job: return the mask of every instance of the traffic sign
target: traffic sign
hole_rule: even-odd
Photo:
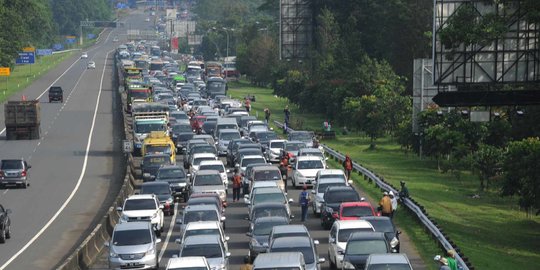
[[[35,48],[30,46],[29,47],[25,47],[22,49],[24,53],[25,52],[35,52]]]
[[[81,21],[80,24],[82,27],[94,27],[94,23],[96,22],[93,21]]]
[[[36,51],[36,55],[41,56],[48,55],[52,55],[52,49],[37,49]]]
[[[10,68],[8,67],[0,67],[0,76],[10,76]]]
[[[123,152],[125,153],[129,153],[133,152],[133,142],[130,140],[123,140]]]
[[[34,64],[35,62],[35,56],[33,52],[19,52],[18,55],[19,55],[17,59],[16,60],[16,64]]]

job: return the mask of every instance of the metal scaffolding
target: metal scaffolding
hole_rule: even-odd
[[[307,0],[280,0],[280,59],[303,59],[308,58],[308,52],[312,42],[313,21],[311,1]]]

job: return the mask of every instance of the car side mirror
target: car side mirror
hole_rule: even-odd
[[[156,239],[156,244],[159,243],[161,243],[162,240],[159,238]]]
[[[245,204],[250,205],[251,204],[250,200],[246,199],[244,199]]]
[[[229,253],[228,251],[225,255],[226,258],[230,257],[231,255],[230,251]]]
[[[33,167],[30,165],[27,166],[28,170],[29,169]]]
[[[335,244],[336,243],[336,239],[334,238],[329,238],[329,243],[331,244]]]
[[[313,194],[316,194],[316,191],[315,190],[311,190],[312,195]]]
[[[181,239],[179,238],[177,239],[175,239],[175,243],[180,244],[181,243]]]
[[[191,178],[191,174],[189,173],[185,175],[189,178],[190,176]]]
[[[250,232],[246,232],[246,236],[251,237],[252,237],[252,233]]]
[[[225,236],[225,241],[229,241],[230,239],[230,237],[229,236]]]
[[[326,259],[325,261],[325,258],[319,258],[318,261],[319,264],[325,263]]]
[[[225,215],[224,217],[223,215],[220,219],[221,221],[225,221],[226,219]]]
[[[353,184],[353,181],[352,180],[348,180],[347,183],[349,184]]]
[[[106,242],[105,241],[104,246],[109,247],[110,245],[110,243],[109,242]]]
[[[313,240],[314,245],[318,245],[321,243],[317,240]]]
[[[8,214],[11,214],[12,212],[12,210],[10,209],[6,209],[6,211],[4,211]]]
[[[165,206],[161,205],[160,204],[159,209],[164,209],[164,207]]]
[[[176,224],[182,224],[183,223],[182,219],[177,219],[176,222]]]
[[[229,169],[227,169],[226,172],[229,173],[232,171]]]
[[[344,251],[341,250],[337,252],[339,253],[337,254],[344,255]]]
[[[330,158],[327,157],[325,157],[325,161],[326,161]]]
[[[121,212],[123,210],[122,207],[117,207],[116,210]]]
[[[294,201],[291,197],[288,201],[289,203],[293,203]]]
[[[399,230],[397,230],[396,233],[396,235],[400,235],[402,232]]]

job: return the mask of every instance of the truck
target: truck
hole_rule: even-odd
[[[239,79],[240,75],[239,71],[236,68],[236,58],[237,57],[234,56],[230,57],[226,57],[223,64],[225,77],[228,81],[234,81]]]
[[[134,154],[138,155],[142,154],[142,149],[143,143],[146,137],[153,131],[157,131],[162,133],[168,136],[168,112],[141,112],[133,115],[133,128],[134,150]]]
[[[148,154],[166,154],[170,155],[170,159],[171,164],[176,164],[176,148],[174,143],[170,137],[164,133],[159,131],[152,131],[144,140],[142,147],[142,156],[146,156]]]
[[[217,95],[226,95],[227,93],[227,87],[226,82],[223,78],[219,77],[212,77],[207,79],[206,89],[205,91],[206,97],[214,98]]]
[[[4,109],[5,115],[6,137],[7,140],[14,140],[27,139],[31,140],[40,138],[40,109],[39,100],[25,100],[23,101],[9,101],[5,104]]]
[[[223,67],[221,63],[217,62],[206,62],[205,67],[205,77],[208,79],[214,77],[218,77],[223,78]]]

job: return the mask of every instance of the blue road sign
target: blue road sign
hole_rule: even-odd
[[[16,64],[34,64],[35,62],[35,57],[34,52],[19,52],[18,55],[19,55],[17,59],[16,60]]]
[[[36,55],[41,56],[48,55],[52,55],[53,50],[51,49],[37,49],[36,51]]]
[[[87,39],[93,39],[97,36],[94,34],[91,33],[87,34]]]
[[[64,49],[64,45],[61,43],[57,43],[52,45],[53,49],[53,50],[58,51],[62,50]]]
[[[66,43],[69,44],[74,44],[76,41],[76,39],[74,38],[66,38]]]

